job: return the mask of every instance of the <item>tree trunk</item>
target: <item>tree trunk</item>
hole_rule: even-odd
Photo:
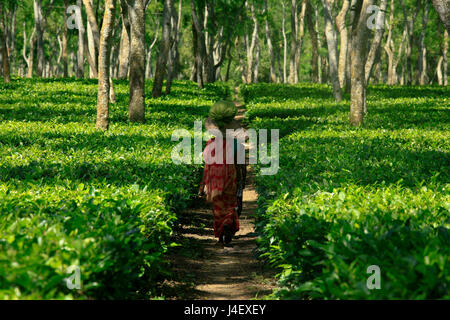
[[[315,32],[318,36],[317,39],[318,49],[319,51],[322,47],[321,37],[319,33],[319,22],[318,7],[316,6],[314,6],[315,20],[314,24],[314,28]],[[318,79],[318,83],[322,83],[323,82],[322,75],[322,71],[323,67],[322,58],[319,54],[318,56],[318,67],[317,71]]]
[[[419,81],[420,85],[425,85],[428,83],[427,68],[427,60],[426,56],[427,50],[425,43],[425,31],[427,26],[428,20],[428,16],[429,8],[428,1],[425,0],[425,4],[423,8],[422,29],[419,41],[419,46],[420,50],[419,55]]]
[[[274,83],[277,82],[276,74],[275,69],[275,58],[271,36],[269,27],[268,8],[267,0],[264,0],[264,11],[266,16],[265,23],[265,30],[266,38],[268,49],[270,60],[270,81]]]
[[[172,1],[171,16],[172,36],[171,38],[168,57],[168,68],[166,85],[165,92],[166,95],[170,94],[173,79],[176,75],[178,68],[177,64],[179,56],[178,49],[179,36],[181,25],[180,26],[181,20],[181,16],[182,2],[183,1],[179,0],[179,7],[178,14],[174,7],[174,3]]]
[[[35,21],[36,37],[37,63],[36,74],[38,77],[42,77],[44,65],[44,58],[43,35],[43,29],[42,24],[43,22],[41,0],[34,0],[34,15]]]
[[[34,54],[36,43],[36,33],[35,35],[36,30],[34,27],[33,32],[30,38],[30,50],[29,55],[27,61],[28,67],[27,74],[27,78],[31,78],[33,77],[34,63]]]
[[[258,69],[259,63],[259,58],[258,51],[259,43],[258,30],[259,26],[255,11],[254,2],[251,2],[250,8],[251,12],[251,16],[253,21],[253,28],[251,44],[248,50],[248,58],[247,63],[248,67],[247,78],[247,82],[250,83],[257,82]],[[256,50],[256,59],[254,55]]]
[[[396,84],[396,73],[394,61],[394,50],[392,38],[392,32],[394,21],[394,0],[391,0],[390,7],[390,15],[388,27],[388,34],[386,42],[384,48],[388,56],[388,77],[387,81],[388,85],[392,85]]]
[[[369,30],[366,25],[368,16],[367,9],[369,6],[373,4],[373,0],[357,0],[355,8],[355,18],[352,24],[352,41],[351,64],[351,93],[350,116],[350,123],[355,126],[359,126],[363,124],[363,119],[366,108],[366,98],[365,67],[365,60],[367,48],[367,43],[369,36]]]
[[[73,77],[75,75],[76,63],[76,56],[74,52],[72,51],[70,55],[69,72],[69,77]]]
[[[2,64],[3,78],[5,83],[7,83],[11,81],[10,74],[10,59],[8,51],[7,37],[6,28],[4,21],[4,18],[8,15],[3,11],[5,10],[6,12],[6,8],[1,4],[0,5],[0,44],[2,48],[1,54],[2,56]]]
[[[443,81],[442,66],[443,58],[441,55],[438,60],[437,66],[436,68],[436,72],[438,85],[443,85]]]
[[[67,10],[69,1],[68,0],[64,0],[64,29],[62,41],[62,50],[63,70],[63,76],[64,78],[68,77],[68,50],[67,52],[68,44],[68,37],[67,16]]]
[[[152,90],[152,97],[160,97],[162,94],[162,89],[164,77],[166,74],[166,66],[168,58],[170,43],[171,14],[170,9],[172,6],[173,0],[164,0],[163,18],[162,35],[161,43],[156,65],[154,82]]]
[[[92,2],[94,0],[83,0],[84,5],[86,10],[87,17],[89,26],[91,30],[94,43],[97,48],[99,47],[100,38],[100,34],[99,30],[95,13],[93,9]],[[98,4],[100,2],[97,2],[97,6]]]
[[[282,5],[282,25],[283,45],[283,83],[287,83],[287,40],[285,23],[286,19],[285,8],[285,4],[283,0]]]
[[[346,93],[351,93],[351,56],[352,48],[351,50],[352,43],[351,39],[352,33],[352,22],[354,22],[355,18],[355,11],[354,9],[358,0],[351,0],[350,4],[350,8],[351,8],[348,14],[350,23],[347,26],[347,32],[348,38],[347,49],[346,68],[345,66],[346,79],[347,79],[345,88],[341,88],[344,89]]]
[[[226,70],[225,81],[226,83],[229,79],[230,69],[233,58],[231,54],[231,49],[232,45],[228,46],[228,61]]]
[[[114,23],[115,16],[116,0],[106,0],[105,5],[105,9],[102,27],[100,35],[99,58],[99,70],[98,79],[99,83],[98,90],[97,118],[96,123],[96,128],[103,130],[107,130],[109,126],[109,106],[110,84],[110,61],[111,39]]]
[[[259,38],[257,38],[256,45],[256,51],[254,63],[253,70],[253,83],[257,83],[258,82],[259,72],[259,67],[260,51],[261,53],[260,47]]]
[[[9,13],[9,17],[8,28],[6,28],[7,32],[6,31],[7,37],[7,44],[9,39],[8,49],[8,52],[10,64],[10,73],[15,71],[16,51],[15,43],[16,41],[16,18],[18,6],[18,4],[13,2],[11,10],[13,11]]]
[[[412,66],[413,62],[411,56],[414,43],[415,45],[414,32],[414,27],[416,18],[418,14],[419,10],[417,9],[420,5],[421,0],[417,0],[416,6],[417,8],[413,8],[412,13],[408,13],[404,4],[403,0],[400,0],[400,4],[401,4],[404,17],[407,28],[408,37],[407,38],[405,54],[406,54],[406,84],[411,85],[413,81],[413,70]]]
[[[215,81],[216,77],[214,65],[214,58],[213,54],[214,48],[214,38],[215,32],[214,28],[210,33],[207,28],[208,20],[211,20],[211,25],[214,25],[215,14],[214,9],[214,1],[206,1],[205,13],[204,18],[204,27],[205,34],[204,41],[205,41],[204,45],[205,49],[204,70],[204,74],[206,77],[206,82],[211,83]]]
[[[244,60],[243,53],[247,51],[246,46],[246,42],[245,37],[242,37],[243,47],[244,47],[243,50],[237,49],[239,61],[241,73],[241,79],[243,83],[246,83],[247,79],[246,68]],[[239,38],[238,36],[236,43],[237,41],[237,46],[239,43]]]
[[[155,33],[154,38],[148,49],[147,53],[146,64],[146,78],[149,79],[152,77],[152,71],[151,56],[153,48],[156,43],[157,39],[158,41],[159,27],[159,21],[160,21],[157,17],[155,27]]]
[[[343,5],[339,13],[336,18],[336,23],[337,29],[340,35],[340,47],[338,67],[338,73],[340,88],[345,88],[347,79],[346,78],[346,64],[347,60],[348,38],[348,30],[346,26],[346,16],[350,6],[350,0],[344,0]]]
[[[382,39],[384,33],[385,17],[385,13],[387,6],[387,0],[381,0],[379,11],[376,18],[376,32],[370,48],[365,66],[365,78],[366,84],[368,84],[378,50],[379,50]]]
[[[434,7],[440,19],[444,25],[448,33],[450,32],[450,4],[448,0],[432,0],[433,4]]]
[[[129,7],[126,0],[120,0],[121,4],[122,29],[119,53],[119,68],[118,79],[126,79],[128,76],[130,60],[130,30],[129,11]]]
[[[448,45],[448,32],[446,29],[444,32],[443,57],[443,85],[446,86],[448,85],[448,65],[447,61]]]
[[[206,49],[204,29],[203,24],[199,21],[203,21],[202,16],[197,12],[194,0],[191,0],[191,4],[193,27],[194,32],[195,30],[194,39],[196,40],[193,45],[196,47],[196,56],[194,57],[196,61],[196,77],[197,83],[199,88],[203,88],[203,84],[204,66],[206,63]]]
[[[341,90],[339,82],[338,69],[338,63],[337,40],[337,34],[332,22],[331,4],[331,0],[321,0],[324,8],[325,30],[326,38],[328,50],[329,64],[329,72],[333,89],[334,98],[338,101],[342,100]]]
[[[92,67],[90,64],[90,70],[89,74],[90,78],[94,78],[96,76],[97,72],[97,63],[95,57],[97,56],[96,51],[96,47],[92,27],[91,29],[91,25],[88,21],[87,25],[87,29],[88,47],[88,53],[93,59],[93,63]]]
[[[178,13],[177,20],[177,24],[175,36],[175,45],[176,43],[175,50],[175,62],[173,78],[178,77],[178,75],[180,67],[180,56],[179,47],[180,37],[182,25],[182,20],[183,14],[182,7],[183,3],[182,0],[179,0]]]
[[[290,84],[295,83],[296,73],[298,72],[296,66],[295,62],[295,58],[297,50],[297,45],[298,23],[298,16],[297,11],[298,5],[297,0],[291,0],[291,46],[290,50],[289,69],[289,75],[288,80]]]
[[[306,12],[307,0],[303,0],[298,21],[299,25],[298,30],[298,34],[297,47],[295,59],[296,70],[295,75],[295,80],[294,78],[295,83],[299,83],[299,70],[301,53],[303,42],[304,32],[305,16]]]
[[[78,29],[78,42],[77,61],[77,65],[76,74],[77,78],[83,78],[84,76],[84,56],[85,52],[84,51],[85,47],[84,36],[85,32],[83,20],[81,14],[81,0],[77,0],[77,4],[80,9],[80,14],[79,21],[77,21]]]
[[[311,41],[312,50],[311,67],[311,81],[318,83],[318,59],[319,61],[318,44],[317,33],[315,30],[313,19],[313,9],[311,5],[310,1],[305,1],[307,2],[306,15],[305,14],[307,28],[310,35]]]
[[[145,122],[145,5],[144,0],[131,0],[129,9],[131,29],[130,68],[130,91],[129,114],[129,120],[132,122]]]

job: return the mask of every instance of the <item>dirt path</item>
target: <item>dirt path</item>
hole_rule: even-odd
[[[216,246],[217,239],[213,237],[212,220],[212,209],[202,201],[192,208],[181,214],[176,232],[176,241],[182,245],[175,248],[169,255],[174,274],[173,279],[167,280],[162,284],[162,290],[166,299],[190,299],[239,300],[261,298],[271,292],[275,285],[274,276],[274,271],[264,267],[262,263],[255,258],[256,236],[254,229],[254,214],[257,207],[257,195],[255,191],[252,172],[250,166],[243,196],[243,209],[240,219],[240,230],[234,235],[232,248],[220,248]],[[240,104],[236,103],[239,111],[236,120],[242,120],[245,110]]]

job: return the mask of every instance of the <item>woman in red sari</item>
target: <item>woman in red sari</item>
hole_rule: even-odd
[[[238,184],[242,181],[242,176],[241,172],[242,166],[237,164],[237,140],[232,136],[227,136],[226,129],[236,129],[240,127],[238,123],[233,119],[237,112],[236,106],[232,102],[220,101],[211,108],[210,116],[205,123],[205,127],[215,136],[209,140],[203,153],[205,164],[203,179],[200,186],[199,195],[206,195],[206,201],[212,203],[213,207],[214,220],[213,224],[215,237],[219,239],[219,245],[229,246],[233,236],[239,229],[239,221],[238,214],[236,210],[238,198],[237,195]]]

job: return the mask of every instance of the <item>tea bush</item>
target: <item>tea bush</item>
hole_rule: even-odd
[[[183,128],[193,132],[194,120],[204,120],[212,103],[229,96],[230,88],[222,84],[212,84],[201,90],[193,83],[186,81],[174,82],[171,95],[155,99],[146,97],[146,124],[128,124],[128,81],[115,81],[117,103],[110,108],[111,125],[109,131],[103,133],[95,129],[97,82],[93,80],[55,79],[16,79],[10,84],[0,83],[0,299],[64,299],[81,298],[122,299],[152,296],[152,284],[167,273],[163,255],[171,244],[170,237],[177,212],[188,205],[200,177],[200,167],[196,165],[174,165],[171,159],[171,150],[175,143],[170,140],[173,130]],[[78,267],[81,274],[81,290],[69,290],[64,280],[72,274],[67,272],[72,265]],[[151,92],[152,83],[148,81],[146,91]]]
[[[257,229],[259,236],[259,254],[279,269],[279,288],[272,294],[272,298],[293,299],[450,299],[450,186],[449,127],[450,117],[448,88],[435,86],[413,87],[371,86],[368,91],[368,113],[362,128],[354,128],[348,125],[349,103],[348,96],[341,104],[334,101],[331,89],[324,85],[307,84],[295,85],[258,84],[240,86],[240,92],[247,105],[247,116],[253,128],[280,129],[280,171],[275,175],[258,175],[256,179],[259,207]],[[366,271],[370,265],[380,266],[381,288],[369,290],[366,284],[370,274]]]

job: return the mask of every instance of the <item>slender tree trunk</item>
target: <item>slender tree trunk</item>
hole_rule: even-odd
[[[213,53],[214,49],[214,41],[215,29],[210,34],[207,27],[209,19],[214,23],[215,15],[214,5],[214,1],[206,1],[205,13],[204,18],[204,26],[203,28],[205,32],[205,39],[204,37],[205,43],[204,45],[205,49],[205,59],[203,60],[204,64],[204,74],[206,77],[206,82],[211,83],[215,81],[216,75],[214,65],[214,57]]]
[[[247,79],[246,68],[244,60],[244,57],[242,52],[246,52],[247,51],[246,46],[246,41],[244,35],[242,38],[243,48],[244,46],[243,50],[237,49],[239,61],[241,73],[241,79],[243,83],[247,83]],[[239,44],[239,38],[237,38],[237,44]]]
[[[380,83],[382,80],[381,60],[381,58],[382,50],[379,48],[377,55],[376,61],[375,74],[375,83]]]
[[[256,45],[256,50],[254,63],[253,70],[253,83],[257,83],[258,82],[259,72],[259,67],[260,55],[261,49],[259,41],[259,38],[257,38]]]
[[[251,2],[250,8],[252,20],[253,20],[253,29],[252,33],[250,46],[247,47],[247,68],[246,77],[247,75],[246,83],[251,83],[255,81],[255,57],[254,57],[256,46],[257,48],[258,36],[258,23],[255,12],[254,4],[255,3]]]
[[[99,59],[99,73],[98,77],[99,81],[98,94],[97,115],[96,128],[103,130],[107,130],[109,126],[109,112],[110,78],[110,61],[111,39],[114,23],[115,16],[116,0],[106,0],[105,5],[105,10],[102,27],[100,34]]]
[[[168,57],[170,44],[171,14],[170,9],[172,6],[173,0],[164,0],[163,18],[162,35],[161,43],[156,65],[155,76],[152,92],[152,97],[160,97],[162,94],[162,89],[164,77],[166,74],[166,68]]]
[[[172,1],[171,16],[172,36],[171,38],[168,57],[168,66],[167,79],[165,91],[166,95],[170,94],[173,79],[176,75],[178,69],[177,65],[178,61],[178,46],[180,29],[181,25],[180,26],[181,14],[181,7],[183,1],[179,0],[179,9],[178,14],[174,7],[174,3]]]
[[[89,26],[91,30],[94,43],[97,48],[99,47],[100,38],[100,34],[97,22],[96,14],[95,13],[92,4],[92,0],[83,0],[84,5],[86,10],[87,17]],[[97,1],[97,6],[98,6],[100,1]]]
[[[33,30],[31,34],[30,39],[27,40],[26,29],[26,22],[24,22],[23,33],[23,38],[24,38],[22,55],[25,62],[26,62],[27,70],[29,67],[30,59],[30,55],[27,56],[27,42],[30,41],[30,47],[33,40],[35,34],[35,30],[33,27]]]
[[[363,124],[363,119],[366,109],[366,94],[365,71],[364,67],[367,48],[367,43],[369,36],[369,30],[366,25],[368,16],[367,9],[369,6],[373,4],[373,0],[357,0],[355,8],[355,18],[353,22],[352,33],[351,71],[351,93],[350,116],[350,123],[355,126],[359,126]]]
[[[295,83],[299,83],[299,68],[300,64],[301,52],[303,44],[304,30],[305,18],[306,12],[307,0],[303,0],[302,3],[299,17],[298,22],[299,27],[298,28],[298,34],[297,47],[295,59],[295,69],[296,67],[295,76],[295,80],[294,78]]]
[[[424,85],[428,83],[427,68],[427,56],[426,58],[427,49],[425,43],[425,32],[427,25],[428,21],[428,17],[429,7],[428,1],[425,1],[423,8],[422,29],[419,41],[420,52],[419,55],[419,81],[420,85]]]
[[[97,73],[97,63],[95,58],[97,55],[96,48],[93,31],[90,23],[88,21],[87,25],[87,29],[88,47],[88,53],[93,59],[93,63],[92,67],[90,64],[90,70],[89,74],[90,78],[94,78]]]
[[[446,29],[444,32],[443,55],[443,85],[446,86],[448,85],[448,64],[447,60],[448,46],[448,32]]]
[[[318,62],[319,58],[318,47],[318,43],[317,34],[314,27],[313,16],[313,9],[311,5],[310,1],[305,1],[307,2],[306,15],[305,14],[307,28],[310,35],[311,41],[312,50],[311,67],[311,82],[318,82]]]
[[[11,81],[10,74],[10,59],[8,51],[7,35],[6,28],[4,21],[6,14],[4,5],[0,4],[0,44],[2,48],[1,54],[2,56],[2,64],[3,78],[5,83],[7,83]]]
[[[420,4],[421,0],[417,0],[416,5],[417,8],[413,8],[412,13],[408,13],[404,4],[403,0],[400,0],[400,4],[401,4],[404,17],[407,28],[408,37],[407,40],[405,54],[406,52],[406,84],[411,85],[413,81],[413,70],[412,63],[413,65],[411,54],[412,56],[412,50],[415,43],[414,34],[414,27],[417,15],[418,15]]]
[[[282,25],[283,45],[283,83],[287,83],[287,40],[285,22],[286,22],[285,5],[284,0],[282,3]]]
[[[321,35],[320,37],[319,30],[319,22],[318,7],[316,6],[314,6],[314,17],[315,15],[314,29],[317,36],[318,51],[322,48]],[[322,75],[323,64],[322,63],[322,56],[321,58],[319,54],[318,57],[318,67],[317,71],[318,79],[318,83],[322,83],[323,82]]]
[[[342,100],[341,90],[339,82],[338,69],[338,63],[337,40],[337,34],[332,22],[331,5],[331,0],[321,0],[323,5],[324,10],[325,24],[325,31],[327,43],[328,50],[329,64],[329,71],[333,88],[334,98],[338,101]]]
[[[396,84],[396,70],[394,69],[395,65],[394,60],[394,52],[392,36],[392,32],[394,21],[394,0],[391,0],[390,7],[390,15],[388,27],[388,34],[386,42],[384,48],[388,56],[388,82],[387,80],[388,85],[392,85]]]
[[[63,50],[62,41],[62,40],[59,34],[57,35],[57,39],[59,47],[59,52],[57,60],[55,65],[53,65],[52,71],[55,76],[60,77],[61,72],[60,71],[60,63],[62,59]]]
[[[146,78],[149,79],[152,77],[152,68],[151,57],[153,48],[156,43],[157,39],[158,41],[159,27],[159,19],[156,19],[155,29],[155,33],[154,38],[148,49],[147,53],[146,64]]]
[[[365,66],[365,78],[366,84],[368,84],[378,50],[379,50],[382,39],[384,33],[385,17],[385,13],[387,6],[387,0],[381,0],[379,11],[376,18],[376,32],[370,48]]]
[[[114,69],[114,65],[112,64],[113,58],[115,54],[118,55],[114,52],[115,44],[114,45],[112,40],[111,42],[110,55],[110,72],[109,77],[110,89],[110,93],[109,97],[110,103],[116,103],[116,97],[115,92],[113,79],[113,75],[112,73]],[[115,39],[116,27],[115,22],[116,20],[114,18],[114,22],[112,25],[112,30],[111,39]]]
[[[198,47],[197,45],[198,41],[197,32],[193,21],[191,26],[192,28],[193,41],[192,44],[192,53],[194,58],[191,76],[190,80],[193,81],[197,81],[198,77],[199,77],[198,73],[198,69],[197,66],[199,65],[200,57],[199,59]],[[201,76],[201,70],[200,72],[200,78]]]
[[[34,0],[33,4],[34,12],[34,27],[33,34],[30,40],[30,55],[28,61],[28,68],[27,77],[30,78],[33,76],[34,62],[34,52],[37,47],[37,55],[38,63],[36,72],[38,77],[42,76],[44,65],[44,60],[43,37],[43,33],[45,29],[47,19],[51,11],[54,0],[50,0],[44,17],[42,17],[42,8],[40,0]]]
[[[291,46],[290,50],[289,69],[289,75],[288,80],[291,84],[295,83],[296,74],[297,70],[295,60],[297,49],[297,45],[298,23],[298,16],[297,12],[298,6],[297,0],[291,0]]]
[[[179,44],[181,36],[182,24],[182,20],[183,14],[182,7],[183,3],[182,0],[179,0],[178,12],[177,23],[176,33],[175,40],[176,45],[175,48],[175,62],[174,73],[173,78],[178,78],[179,71],[180,67],[180,59]]]
[[[339,78],[340,88],[345,88],[347,80],[345,71],[346,69],[347,56],[348,42],[348,30],[346,26],[346,16],[350,6],[350,0],[344,0],[343,5],[339,13],[336,18],[336,23],[337,29],[340,35],[340,47],[338,67],[338,74]]]
[[[76,70],[76,56],[74,52],[72,51],[70,54],[69,72],[69,77],[73,77],[75,74]]]
[[[195,58],[196,62],[196,77],[197,83],[199,88],[203,88],[204,84],[203,85],[204,67],[207,59],[206,50],[205,37],[203,24],[201,22],[204,18],[200,15],[201,12],[197,13],[195,2],[194,0],[189,1],[191,5],[192,15],[193,27],[195,31],[194,38],[195,39],[194,44],[196,47],[196,54]]]
[[[68,46],[68,37],[67,16],[67,10],[69,1],[68,0],[64,0],[64,29],[62,41],[62,50],[63,70],[63,76],[64,78],[68,77],[68,50],[67,52]]]
[[[443,85],[443,81],[442,66],[443,58],[441,55],[438,60],[437,66],[436,68],[436,72],[438,85]]]
[[[43,21],[42,12],[41,0],[34,0],[34,13],[35,21],[36,37],[37,63],[36,74],[38,77],[42,77],[44,65],[44,58],[43,35],[43,29],[42,25]]]
[[[225,81],[226,83],[229,79],[230,69],[233,58],[231,54],[231,49],[232,45],[228,46],[228,61],[226,70]]]
[[[351,93],[351,56],[352,48],[351,50],[352,43],[351,38],[353,29],[352,22],[354,21],[355,17],[355,12],[354,8],[355,8],[358,0],[351,0],[350,4],[350,8],[351,8],[348,13],[350,22],[347,26],[348,43],[347,44],[347,54],[345,71],[346,75],[346,79],[347,79],[345,88],[341,88],[344,89],[346,93]]]
[[[129,120],[132,122],[145,122],[145,5],[144,0],[131,0],[129,9],[131,29],[130,74],[130,91],[129,114]]]
[[[34,54],[36,43],[36,33],[35,35],[36,30],[34,27],[30,40],[30,51],[29,56],[27,60],[28,67],[27,74],[27,78],[31,78],[33,77],[34,61]]]
[[[84,37],[85,31],[82,16],[80,16],[78,23],[78,41],[77,62],[77,69],[76,74],[77,78],[83,78],[84,76],[84,57],[85,51],[84,53],[85,46]],[[81,11],[81,0],[77,0],[77,4]]]
[[[266,16],[265,23],[265,31],[268,49],[270,60],[270,81],[274,83],[277,82],[276,74],[275,69],[275,58],[271,36],[269,26],[268,7],[267,0],[264,0],[264,11]]]
[[[16,63],[15,64],[16,58],[16,56],[15,58],[16,52],[15,48],[16,36],[16,17],[17,13],[18,5],[17,3],[13,3],[12,12],[10,13],[9,26],[10,27],[6,28],[7,32],[7,40],[9,40],[8,49],[8,53],[10,61],[10,72],[15,72],[16,68],[15,69]]]
[[[130,60],[130,29],[129,12],[129,8],[126,0],[120,0],[121,4],[122,29],[119,53],[119,68],[118,79],[126,79],[128,76]]]

